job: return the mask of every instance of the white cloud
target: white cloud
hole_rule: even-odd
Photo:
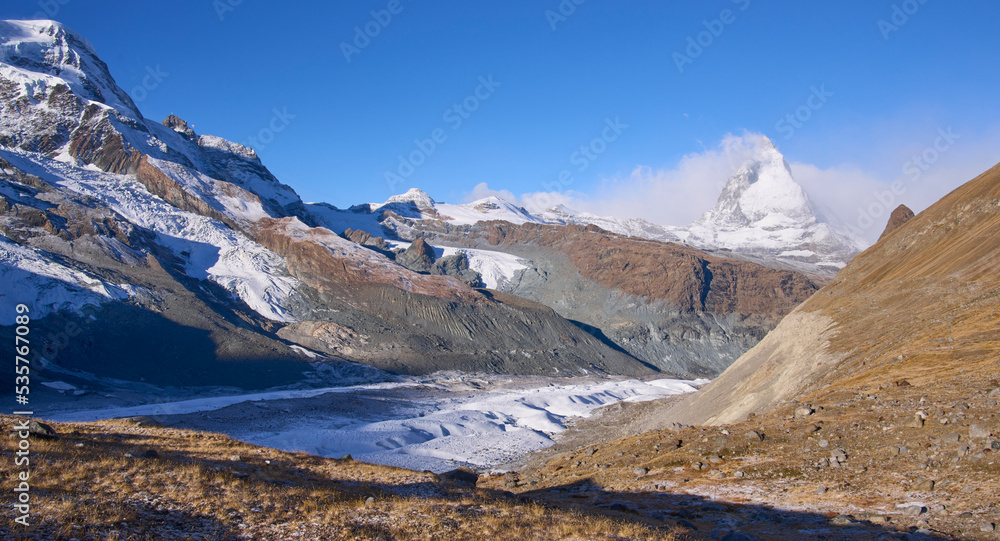
[[[516,202],[518,199],[513,193],[507,190],[494,190],[489,187],[486,182],[482,182],[473,187],[472,191],[464,194],[463,201],[466,203],[482,199],[493,196],[512,202]]]
[[[906,149],[886,149],[885,156],[904,156],[898,166],[879,169],[897,172],[888,175],[847,163],[825,168],[797,161],[789,161],[793,176],[805,189],[817,210],[834,225],[851,231],[869,242],[877,240],[892,210],[902,202],[918,213],[962,184],[995,164],[1000,157],[1000,131],[987,137],[964,135],[944,151],[915,178],[911,162],[913,154],[934,147],[936,136],[924,141],[909,141]],[[685,155],[673,168],[656,169],[639,165],[625,178],[607,179],[592,194],[573,191],[527,193],[518,197],[506,190],[492,190],[484,183],[478,184],[467,197],[468,201],[494,194],[536,212],[561,204],[576,210],[603,216],[643,218],[662,225],[686,225],[714,206],[723,186],[730,176],[749,160],[763,136],[759,133],[745,132],[741,135],[726,135],[715,148]],[[903,181],[893,194],[892,185],[897,179]]]

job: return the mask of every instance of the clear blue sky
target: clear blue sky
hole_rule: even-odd
[[[245,142],[271,123],[275,108],[296,116],[259,152],[267,167],[307,199],[345,206],[420,187],[440,200],[458,201],[478,183],[517,193],[541,191],[570,166],[574,150],[601,135],[608,117],[629,125],[585,171],[576,173],[572,189],[588,192],[605,179],[626,176],[638,165],[670,169],[685,155],[716,147],[727,133],[757,132],[769,135],[789,159],[827,168],[849,163],[887,178],[898,172],[905,150],[929,145],[938,126],[956,126],[968,141],[995,133],[1000,112],[998,68],[1000,1],[849,0],[829,2],[742,0],[613,2],[608,0],[562,1],[576,10],[560,21],[545,12],[559,13],[559,0],[480,2],[401,0],[390,22],[382,28],[369,12],[389,8],[389,0],[278,3],[258,1],[140,2],[68,0],[4,1],[2,18],[29,18],[48,6],[53,16],[89,38],[127,92],[140,85],[149,68],[168,74],[138,104],[145,116],[159,120],[172,112],[194,124],[196,131]],[[390,190],[383,175],[398,165],[397,156],[415,151],[414,139],[429,139],[437,128],[447,137],[412,175]],[[476,91],[479,77],[491,75],[500,84],[456,130],[443,113]],[[725,8],[733,12],[717,37],[680,72],[675,59]],[[806,104],[813,86],[833,93],[789,138],[776,122]],[[379,34],[346,61],[340,43],[353,43],[356,28],[368,25]],[[914,12],[885,39],[877,21],[892,22],[894,4]],[[219,16],[218,6],[236,4]]]

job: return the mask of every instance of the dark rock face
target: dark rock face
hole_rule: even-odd
[[[384,253],[389,252],[390,248],[382,236],[374,237],[366,231],[348,228],[343,234],[343,237],[356,243],[368,247],[373,248]]]
[[[196,140],[197,136],[193,129],[188,126],[187,122],[172,114],[162,121],[162,125],[172,129],[191,141]]]
[[[136,178],[152,193],[161,197],[169,203],[178,208],[219,220],[235,229],[240,229],[231,219],[220,212],[205,201],[180,186],[162,171],[151,164],[146,156],[141,156],[135,171]]]
[[[472,287],[483,287],[483,283],[480,274],[469,267],[468,257],[464,253],[460,253],[441,258],[435,262],[431,272],[432,274],[452,276],[467,284]]]
[[[891,213],[889,220],[885,229],[878,239],[880,240],[902,226],[911,219],[915,217],[915,213],[905,205],[901,204]]]
[[[685,246],[612,234],[596,226],[515,225],[505,222],[482,222],[473,226],[451,226],[430,221],[402,223],[404,228],[441,245],[494,250],[510,253],[531,262],[531,267],[518,273],[503,290],[548,305],[605,344],[663,370],[691,377],[715,376],[763,338],[783,316],[818,289],[820,280],[793,271],[773,269],[753,263],[712,256]]]
[[[396,256],[396,262],[411,270],[418,272],[430,272],[434,265],[435,255],[433,248],[422,239],[416,239],[406,250]]]
[[[406,250],[393,254],[397,263],[413,271],[428,274],[444,276],[451,276],[472,287],[484,287],[480,274],[469,267],[468,257],[463,253],[448,256],[435,260],[436,254],[433,247],[428,244],[422,239],[418,238]],[[379,237],[372,239],[371,235],[362,231],[352,231],[350,239],[363,245],[375,245],[379,242],[388,248],[383,239]]]

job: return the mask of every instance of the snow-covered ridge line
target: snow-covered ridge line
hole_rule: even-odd
[[[230,291],[260,315],[272,320],[284,322],[296,321],[287,303],[300,283],[287,273],[283,258],[222,223],[204,216],[181,210],[153,195],[139,182],[130,176],[108,173],[81,168],[23,151],[0,149],[0,156],[25,172],[36,175],[52,184],[97,200],[132,223],[156,233],[158,243],[168,248],[185,262],[185,270],[188,275],[200,279],[210,279]]]

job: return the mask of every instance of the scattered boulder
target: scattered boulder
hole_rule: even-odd
[[[814,412],[813,408],[806,406],[802,406],[795,410],[794,414],[796,418],[804,418],[809,416],[813,414]]]
[[[754,441],[762,441],[765,439],[765,435],[755,430],[751,430],[745,433],[746,440]]]
[[[902,509],[903,514],[907,516],[918,516],[923,514],[927,512],[927,508],[921,505],[909,505]]]
[[[438,477],[441,480],[474,487],[478,481],[479,476],[475,471],[467,467],[463,466],[453,470],[439,474]]]
[[[33,420],[27,421],[27,436],[42,439],[56,440],[60,439],[58,433],[49,425]],[[12,426],[10,433],[16,437],[22,434],[26,430],[20,429],[25,425],[22,423],[17,423]]]
[[[747,533],[741,532],[735,530],[731,530],[721,536],[720,541],[755,541],[757,537]]]
[[[977,424],[973,424],[969,426],[969,435],[970,439],[986,439],[990,437],[990,432],[981,426]]]
[[[164,425],[158,421],[150,417],[146,416],[134,416],[122,418],[122,420],[130,422],[134,424],[139,427],[163,427]]]
[[[633,473],[638,476],[643,476],[647,474],[648,474],[649,470],[648,468],[640,467],[637,467],[633,468]]]
[[[985,532],[992,532],[996,530],[996,525],[993,523],[985,523],[980,526],[980,531]]]
[[[237,455],[232,455],[228,457],[228,460],[232,462],[239,462],[243,459],[240,455],[236,454]]]
[[[855,517],[851,515],[838,515],[830,520],[830,524],[837,526],[847,526],[852,525],[856,523]]]
[[[927,479],[924,479],[917,482],[914,486],[914,490],[921,491],[932,491],[935,486],[935,481]]]
[[[142,455],[143,458],[154,459],[159,458],[159,453],[155,450],[152,449],[145,451]]]
[[[907,427],[914,428],[922,428],[924,425],[924,418],[919,412],[914,415],[912,420],[906,424]]]
[[[685,519],[681,519],[676,522],[677,526],[693,531],[697,531],[698,529],[694,524]]]

